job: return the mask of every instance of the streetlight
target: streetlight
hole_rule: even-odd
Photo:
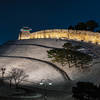
[[[2,67],[1,69],[2,77],[2,83],[4,80],[4,76],[6,68]]]
[[[44,80],[46,79],[42,79],[40,83],[40,86],[44,86],[44,100],[47,100],[47,91],[46,91],[48,87],[48,86],[52,86],[52,81],[48,79]]]

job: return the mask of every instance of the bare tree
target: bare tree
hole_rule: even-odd
[[[7,81],[8,79],[9,81],[9,85],[11,89],[12,84],[12,80],[13,78],[10,72],[7,78],[6,76]]]
[[[17,88],[21,82],[25,81],[28,76],[23,70],[24,69],[14,68],[10,71],[9,79],[10,83],[10,85],[11,85],[12,80]]]

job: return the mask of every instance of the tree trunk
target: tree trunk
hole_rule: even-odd
[[[69,60],[68,63],[69,69],[71,66]]]
[[[9,85],[10,87],[11,89],[11,79]]]

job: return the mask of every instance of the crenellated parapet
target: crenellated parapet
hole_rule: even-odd
[[[19,39],[27,39],[42,38],[57,38],[55,39],[63,38],[76,40],[88,42],[96,43],[100,43],[100,33],[87,31],[82,31],[78,30],[77,31],[75,30],[58,29],[54,29],[52,30],[44,30],[31,33],[22,33],[19,35]]]

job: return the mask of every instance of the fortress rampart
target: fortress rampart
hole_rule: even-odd
[[[63,38],[76,40],[81,41],[89,42],[96,43],[100,44],[100,33],[87,31],[81,31],[79,30],[75,31],[77,30],[72,30],[58,29],[55,29],[51,30],[44,30],[31,33],[22,33],[20,34],[18,39],[32,39],[36,38],[34,39],[39,38],[57,38],[55,39]]]

